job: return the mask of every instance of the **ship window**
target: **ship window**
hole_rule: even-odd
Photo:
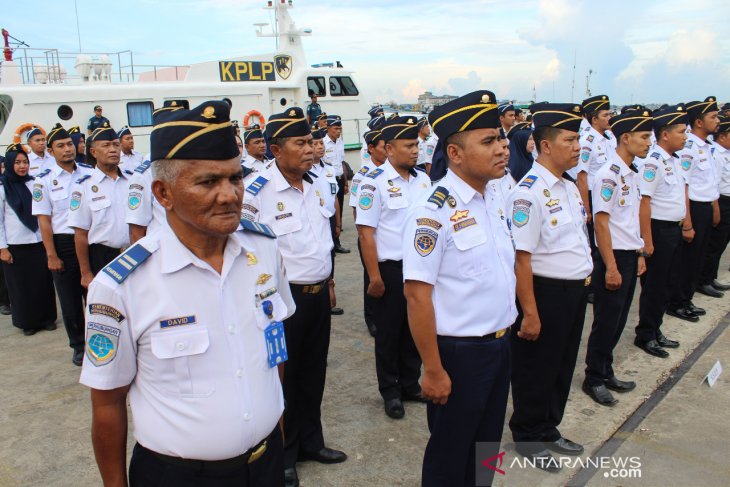
[[[308,96],[311,97],[314,93],[318,96],[326,96],[325,81],[325,77],[308,77],[307,81],[308,89]]]
[[[128,126],[133,127],[151,126],[153,124],[152,119],[153,103],[149,101],[144,102],[131,102],[127,103]]]
[[[58,107],[57,113],[58,117],[62,120],[66,121],[71,119],[73,115],[73,111],[71,107],[67,105],[62,105]]]
[[[341,76],[336,77],[329,77],[330,91],[331,96],[357,96],[359,92],[351,78],[347,76]]]

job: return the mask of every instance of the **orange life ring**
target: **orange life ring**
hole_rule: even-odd
[[[21,135],[25,132],[30,130],[36,127],[40,130],[44,137],[46,136],[46,132],[41,126],[31,123],[24,123],[19,126],[16,130],[14,134],[13,141],[15,143],[21,143]]]
[[[249,121],[252,116],[258,117],[258,124],[262,130],[265,128],[265,119],[263,115],[259,111],[255,110],[252,110],[245,114],[243,122],[244,128],[250,127]]]

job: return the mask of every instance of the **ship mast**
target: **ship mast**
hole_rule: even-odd
[[[313,30],[306,28],[298,30],[288,11],[293,8],[293,0],[268,0],[267,5],[264,9],[274,11],[275,19],[275,24],[272,32],[264,33],[262,29],[264,24],[255,24],[257,28],[256,37],[275,37],[277,40],[277,52],[286,52],[299,60],[306,65],[306,59],[301,38],[304,36],[310,36]]]

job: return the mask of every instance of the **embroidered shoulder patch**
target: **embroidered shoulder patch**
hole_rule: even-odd
[[[83,176],[76,181],[77,184],[80,184],[86,180],[92,177],[88,174]]]
[[[126,251],[107,265],[103,271],[118,283],[121,283],[152,254],[140,244],[135,244]]]
[[[621,173],[620,172],[620,166],[619,166],[616,164],[612,164],[609,169],[613,172],[617,174]]]
[[[600,193],[601,198],[606,202],[610,201],[613,195],[616,184],[615,180],[607,179],[603,179],[602,182]]]
[[[539,178],[535,175],[530,175],[525,177],[519,185],[520,187],[531,188],[537,180]]]
[[[119,344],[119,338],[122,331],[118,328],[97,323],[92,322],[88,322],[87,326],[86,345],[86,356],[94,366],[102,366],[111,362],[116,355]]]
[[[437,208],[441,208],[444,204],[449,195],[449,191],[442,186],[437,186],[431,196],[428,198],[427,203],[433,203]]]
[[[134,171],[141,174],[148,170],[151,167],[152,163],[151,161],[144,161],[144,162],[137,166]]]
[[[383,169],[379,168],[377,168],[375,169],[366,175],[366,177],[370,178],[374,178],[373,179],[377,177],[384,172]]]
[[[43,171],[36,176],[35,179],[39,179],[44,177],[49,174],[50,174],[51,170],[49,169],[47,169]]]
[[[438,234],[433,230],[425,228],[418,228],[415,233],[414,244],[415,249],[422,257],[426,257],[432,252],[435,247],[436,242],[438,238]]]
[[[259,176],[254,180],[247,186],[245,191],[255,196],[264,186],[269,180],[263,176]]]
[[[276,238],[276,236],[272,229],[267,225],[251,221],[247,219],[241,219],[240,223],[241,223],[242,228],[246,231],[259,234],[271,238]]]
[[[653,182],[656,176],[656,173],[658,168],[657,166],[653,164],[648,163],[644,165],[643,175],[643,179],[647,181],[648,182]]]
[[[531,201],[523,199],[518,199],[513,202],[512,222],[517,228],[524,226],[529,220],[530,213],[530,209],[532,205]]]

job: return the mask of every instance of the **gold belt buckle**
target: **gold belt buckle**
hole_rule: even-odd
[[[496,332],[495,334],[495,338],[498,339],[505,335],[509,327],[504,329],[503,329]]]
[[[584,286],[586,287],[590,286],[591,282],[591,276],[589,276],[585,279],[585,282]]]
[[[248,460],[248,464],[254,463],[256,461],[264,454],[267,448],[267,442],[265,441],[253,452],[252,452]]]

